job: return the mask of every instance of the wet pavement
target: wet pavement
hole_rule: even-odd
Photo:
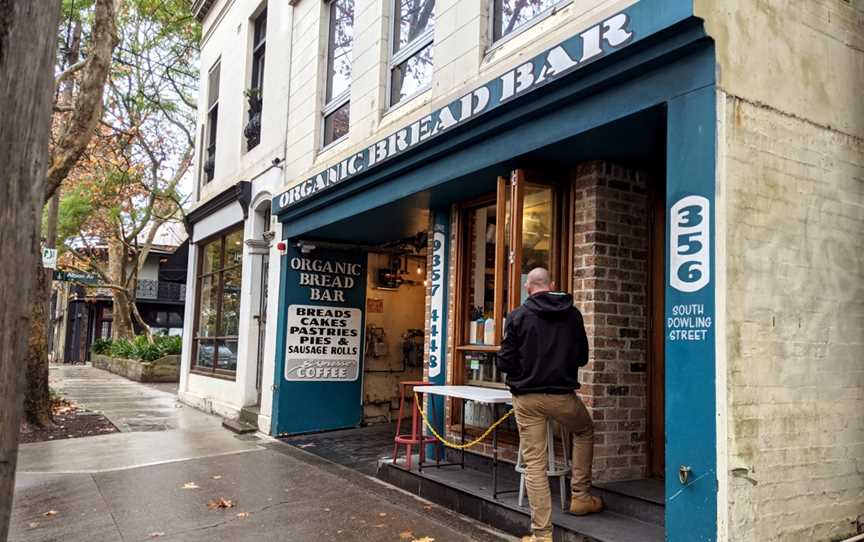
[[[402,540],[479,541],[513,540],[452,512],[408,494],[372,478],[263,435],[240,437],[221,428],[219,419],[186,407],[174,408],[174,396],[167,391],[133,382],[87,367],[52,372],[53,384],[87,407],[100,410],[126,428],[126,432],[62,441],[30,444],[20,447],[10,542],[81,542],[165,540],[178,541],[398,541]],[[231,508],[212,508],[207,504],[220,499],[231,501]],[[131,405],[140,405],[145,416],[138,416]],[[152,429],[159,424],[167,429]]]
[[[338,464],[357,470],[369,476],[374,476],[377,472],[379,460],[392,458],[396,425],[395,422],[359,428],[281,438],[282,441]],[[404,457],[405,451],[404,446],[400,448],[400,457]]]

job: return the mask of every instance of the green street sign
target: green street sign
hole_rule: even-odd
[[[59,281],[74,282],[92,285],[96,285],[101,284],[102,280],[98,275],[77,271],[59,271],[55,270],[53,274],[53,279]]]

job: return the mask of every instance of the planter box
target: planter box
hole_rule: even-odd
[[[168,355],[151,362],[120,358],[115,358],[104,355],[93,354],[92,359],[93,366],[139,382],[179,382],[180,355]]]

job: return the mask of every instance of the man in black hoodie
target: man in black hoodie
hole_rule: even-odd
[[[551,497],[547,475],[547,419],[554,419],[573,435],[571,501],[570,512],[579,516],[601,511],[603,500],[590,494],[593,447],[593,420],[575,391],[579,388],[578,369],[588,362],[588,343],[581,312],[573,306],[572,296],[562,292],[556,292],[546,269],[536,268],[529,273],[525,285],[530,296],[523,304],[508,315],[504,338],[497,359],[498,368],[507,374],[507,384],[511,390],[522,452],[526,467],[526,486],[532,514],[532,535],[524,538],[526,542],[552,541]]]

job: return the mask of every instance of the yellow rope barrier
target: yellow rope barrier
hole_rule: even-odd
[[[417,392],[414,392],[415,403],[420,413],[425,426],[429,429],[436,439],[446,446],[455,449],[465,449],[470,448],[478,444],[486,438],[496,427],[502,423],[513,414],[513,410],[511,409],[495,422],[481,435],[475,439],[465,444],[459,444],[450,442],[440,435],[428,420],[426,413],[423,409]]]

